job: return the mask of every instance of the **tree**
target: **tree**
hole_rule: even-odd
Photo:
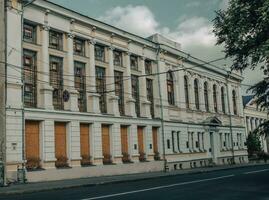
[[[264,73],[264,79],[249,88],[253,93],[257,102],[261,107],[269,110],[269,36],[269,0],[230,0],[227,10],[220,10],[216,11],[216,16],[214,20],[214,32],[217,38],[217,45],[224,45],[224,53],[226,54],[226,58],[231,58],[233,62],[231,68],[233,70],[244,70],[247,68],[253,69],[260,68]],[[267,122],[259,126],[259,133],[262,134],[269,135],[269,123]]]
[[[254,133],[250,133],[247,138],[246,142],[248,150],[248,154],[251,156],[255,153],[259,153],[261,150],[261,143],[259,139],[259,136],[258,135]]]

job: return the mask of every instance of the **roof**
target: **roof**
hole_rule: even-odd
[[[243,102],[243,106],[245,107],[251,100],[251,98],[252,100],[254,96],[252,95],[248,95],[246,96],[242,96]]]

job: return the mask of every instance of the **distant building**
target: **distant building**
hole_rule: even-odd
[[[253,98],[253,95],[249,95],[247,96],[243,96],[244,113],[246,132],[247,135],[251,133],[262,123],[263,123],[268,120],[268,115],[267,110],[260,108],[255,102],[255,98]],[[262,149],[264,152],[268,152],[269,145],[269,141],[268,137],[262,136],[260,137],[261,141],[261,145]]]
[[[22,13],[20,1],[12,0],[7,13],[7,42],[8,46],[7,75],[6,127],[7,131],[7,170],[8,178],[16,179],[17,166],[27,165],[27,181],[36,181],[119,174],[164,170],[164,158],[166,158],[168,170],[200,167],[212,164],[231,164],[234,158],[236,163],[248,162],[245,133],[241,88],[242,76],[237,73],[228,74],[224,69],[208,64],[181,51],[181,45],[157,34],[145,39],[47,1],[38,0],[24,9],[24,23],[21,24]],[[164,126],[164,134],[162,134],[162,117]],[[46,170],[35,170],[38,166]]]

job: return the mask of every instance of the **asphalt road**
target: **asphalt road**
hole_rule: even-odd
[[[269,166],[256,166],[254,167],[249,167],[218,171],[206,173],[187,175],[181,175],[170,177],[165,177],[156,179],[114,184],[102,185],[91,187],[83,187],[60,190],[41,192],[28,194],[1,196],[0,199],[11,200],[69,200],[90,200],[99,199],[112,200],[135,199],[139,200],[150,199],[158,200],[162,199],[167,200],[224,200],[239,200],[243,199],[260,200],[269,200]]]

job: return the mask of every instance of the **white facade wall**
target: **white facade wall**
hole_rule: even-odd
[[[247,161],[246,146],[220,149],[220,138],[219,133],[230,133],[229,115],[221,112],[215,112],[213,106],[213,83],[218,84],[218,111],[221,111],[220,86],[228,86],[229,100],[226,94],[225,106],[228,110],[228,101],[230,101],[230,108],[232,112],[232,89],[236,89],[238,115],[232,114],[232,129],[233,141],[237,140],[237,134],[244,132],[243,116],[241,108],[240,87],[241,77],[233,73],[228,79],[224,70],[203,65],[196,60],[182,61],[183,54],[174,48],[180,45],[171,41],[165,45],[160,45],[160,52],[156,54],[161,36],[156,35],[149,39],[144,39],[69,11],[48,2],[38,0],[35,3],[37,7],[30,6],[25,10],[24,18],[36,25],[37,44],[23,42],[23,48],[37,52],[37,69],[43,73],[37,73],[38,80],[37,87],[37,108],[24,108],[22,102],[22,83],[20,79],[15,81],[10,79],[8,83],[7,141],[8,170],[10,174],[16,170],[16,166],[24,163],[23,156],[24,133],[23,128],[25,120],[34,120],[40,122],[40,156],[42,168],[49,170],[55,169],[55,122],[65,122],[67,126],[67,154],[69,166],[73,168],[81,168],[81,173],[86,176],[90,176],[85,170],[80,167],[81,154],[80,149],[80,123],[89,124],[90,128],[90,151],[92,163],[103,169],[102,125],[109,125],[111,161],[118,165],[119,169],[126,169],[125,164],[122,164],[121,138],[120,126],[128,126],[128,151],[131,161],[135,163],[139,162],[137,127],[143,127],[143,140],[144,149],[148,163],[140,163],[149,171],[151,165],[156,169],[162,169],[163,161],[154,161],[152,127],[158,127],[158,150],[161,159],[165,157],[168,162],[169,170],[174,163],[186,168],[206,165],[211,163],[220,164],[228,164],[234,155],[237,162],[243,158]],[[135,101],[132,96],[131,79],[124,80],[124,90],[125,116],[119,116],[117,97],[114,92],[106,96],[108,114],[100,114],[99,96],[95,90],[95,66],[100,66],[106,69],[106,76],[113,78],[107,78],[108,90],[114,91],[114,78],[114,70],[121,71],[126,76],[133,74],[138,76],[145,75],[144,62],[145,58],[152,61],[152,73],[160,72],[160,89],[158,76],[150,76],[153,80],[154,110],[154,117],[150,115],[150,104],[146,98],[147,94],[145,76],[140,81],[139,89],[141,118],[135,114]],[[49,83],[49,55],[63,57],[63,74],[64,88],[70,92],[70,100],[64,104],[64,110],[57,110],[53,109],[52,94],[53,90]],[[13,8],[8,12],[9,34],[8,39],[10,46],[20,51],[12,51],[7,61],[18,67],[17,71],[10,67],[7,74],[21,77],[21,37],[20,33],[21,23],[21,16]],[[86,68],[87,112],[78,112],[78,93],[74,88],[74,77],[64,75],[73,75],[74,61],[84,62]],[[58,51],[48,47],[50,29],[63,32],[63,51]],[[174,73],[174,93],[175,105],[169,105],[167,93],[166,71],[182,69]],[[85,40],[85,56],[74,55],[72,47],[74,37],[79,37]],[[100,62],[94,59],[94,47],[97,43],[105,46],[105,62]],[[200,110],[195,109],[193,81],[198,78]],[[123,66],[114,66],[112,51],[116,49],[123,52],[122,62]],[[186,109],[184,82],[184,75],[188,75],[190,108]],[[208,81],[209,112],[205,112],[203,83]],[[138,55],[139,71],[130,69],[130,55]],[[38,172],[28,173],[35,180],[41,180],[44,175],[38,176]],[[188,136],[189,132],[193,134],[193,149],[190,149],[191,143]],[[172,132],[176,132],[174,141],[175,153],[172,149]],[[160,117],[164,119],[164,136],[162,134]],[[163,108],[163,117],[161,113],[161,104],[159,91],[161,92]],[[198,132],[200,136],[200,148],[195,146],[198,139]],[[164,137],[165,155],[163,149],[163,137]],[[110,175],[119,173],[112,170]],[[242,142],[246,139],[243,133]],[[171,144],[169,149],[167,140]],[[63,179],[65,172],[61,172]],[[189,148],[186,147],[189,141]],[[109,170],[104,174],[109,174]]]

